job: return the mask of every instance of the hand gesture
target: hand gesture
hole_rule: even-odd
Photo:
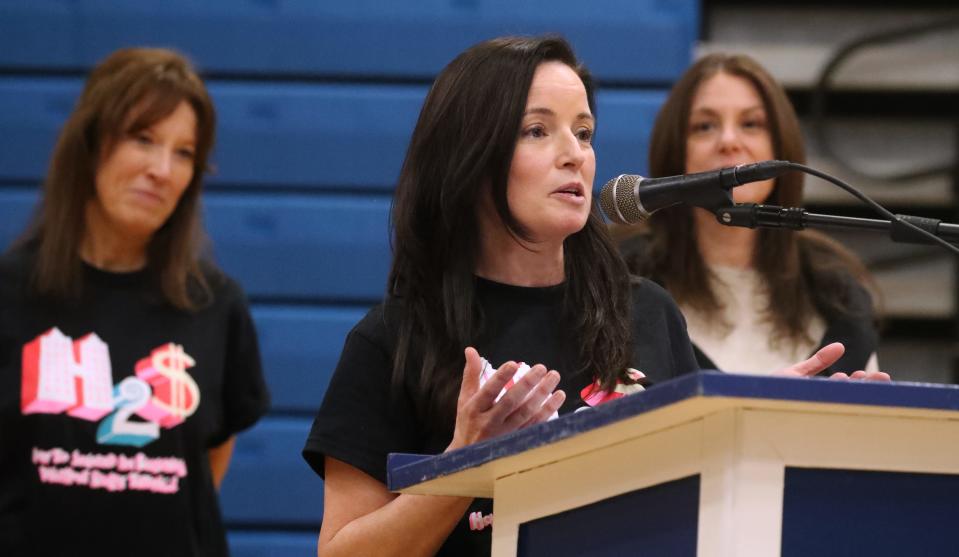
[[[505,363],[481,386],[480,377],[483,367],[482,359],[474,348],[468,346],[465,350],[466,363],[457,403],[456,421],[453,438],[446,451],[459,448],[530,425],[542,422],[559,409],[565,399],[564,391],[554,391],[559,382],[559,373],[540,364],[535,365],[497,401],[497,397],[502,389],[513,377],[520,365],[512,361]]]
[[[825,346],[810,358],[783,369],[777,371],[772,375],[796,377],[808,377],[816,375],[837,361],[843,355],[845,348],[841,343],[836,342]],[[855,379],[853,380],[891,381],[890,374],[880,371],[868,371],[859,370],[850,374],[838,372],[831,375],[829,379],[844,380]]]

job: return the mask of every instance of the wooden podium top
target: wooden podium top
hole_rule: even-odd
[[[492,497],[494,482],[499,478],[685,423],[715,412],[732,408],[769,409],[837,415],[886,415],[959,421],[959,386],[897,382],[887,383],[830,380],[823,378],[788,378],[731,374],[705,370],[653,386],[645,391],[590,409],[562,416],[557,419],[440,455],[390,454],[388,465],[388,486],[390,490],[410,493]]]

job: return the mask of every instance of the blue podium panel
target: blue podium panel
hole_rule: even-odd
[[[250,296],[284,299],[331,300],[362,302],[379,301],[383,296],[390,259],[388,228],[389,198],[382,196],[365,197],[288,195],[267,197],[242,194],[211,193],[205,197],[207,226],[213,240],[216,259],[226,272],[239,279]]]
[[[122,2],[118,0],[42,1],[1,0],[0,5],[0,68],[86,69],[117,47],[135,45],[171,46],[184,51],[208,72],[249,74],[401,77],[431,77],[458,53],[478,41],[506,34],[563,33],[573,42],[580,55],[601,79],[642,83],[662,83],[675,78],[688,63],[699,26],[699,2],[692,0],[607,0],[600,9],[588,9],[575,0],[432,0],[394,3],[377,0],[355,0],[347,2],[220,0],[205,2],[175,0],[159,3]]]
[[[212,160],[216,171],[207,180],[213,186],[223,185],[271,189],[279,187],[313,188],[340,191],[393,191],[427,87],[419,85],[268,84],[258,83],[212,82],[210,88],[219,113],[218,142]],[[34,184],[42,181],[57,134],[69,114],[82,86],[80,79],[1,78],[0,83],[0,128],[16,139],[0,150],[0,180]],[[643,174],[647,166],[648,137],[657,111],[666,97],[664,91],[610,90],[597,93],[598,126],[595,147],[598,167],[594,186],[598,190],[607,180],[621,173]]]
[[[322,517],[323,499],[323,482],[309,467],[300,455],[312,423],[312,419],[268,417],[238,436],[232,460],[226,477],[221,487],[220,498],[222,513],[228,526],[264,525],[318,528]]]
[[[306,556],[316,554],[318,533],[280,532],[232,531],[227,534],[231,557],[286,557],[295,555]]]
[[[258,335],[264,367],[264,371],[271,394],[271,411],[288,413],[298,411],[311,416],[319,407],[342,348],[347,332],[366,314],[366,308],[259,306],[252,308]]]
[[[618,495],[589,505],[531,521],[520,525],[517,557],[534,557],[638,555],[645,557],[696,557],[700,481],[697,475]]]
[[[955,526],[959,513],[959,475],[804,468],[786,467],[783,509],[782,557],[797,557],[813,555],[824,557],[862,555],[881,556],[926,555],[959,555],[959,535]]]

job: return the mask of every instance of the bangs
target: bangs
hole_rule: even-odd
[[[130,110],[119,130],[120,134],[129,134],[144,130],[172,114],[183,101],[187,100],[186,95],[176,89],[170,84],[164,84],[154,90]]]

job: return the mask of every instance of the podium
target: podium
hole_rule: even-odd
[[[388,483],[390,490],[410,493],[494,498],[492,554],[497,557],[559,555],[723,556],[959,555],[959,387],[951,385],[849,382],[817,378],[785,378],[699,372],[653,386],[647,391],[437,456],[390,454]]]

